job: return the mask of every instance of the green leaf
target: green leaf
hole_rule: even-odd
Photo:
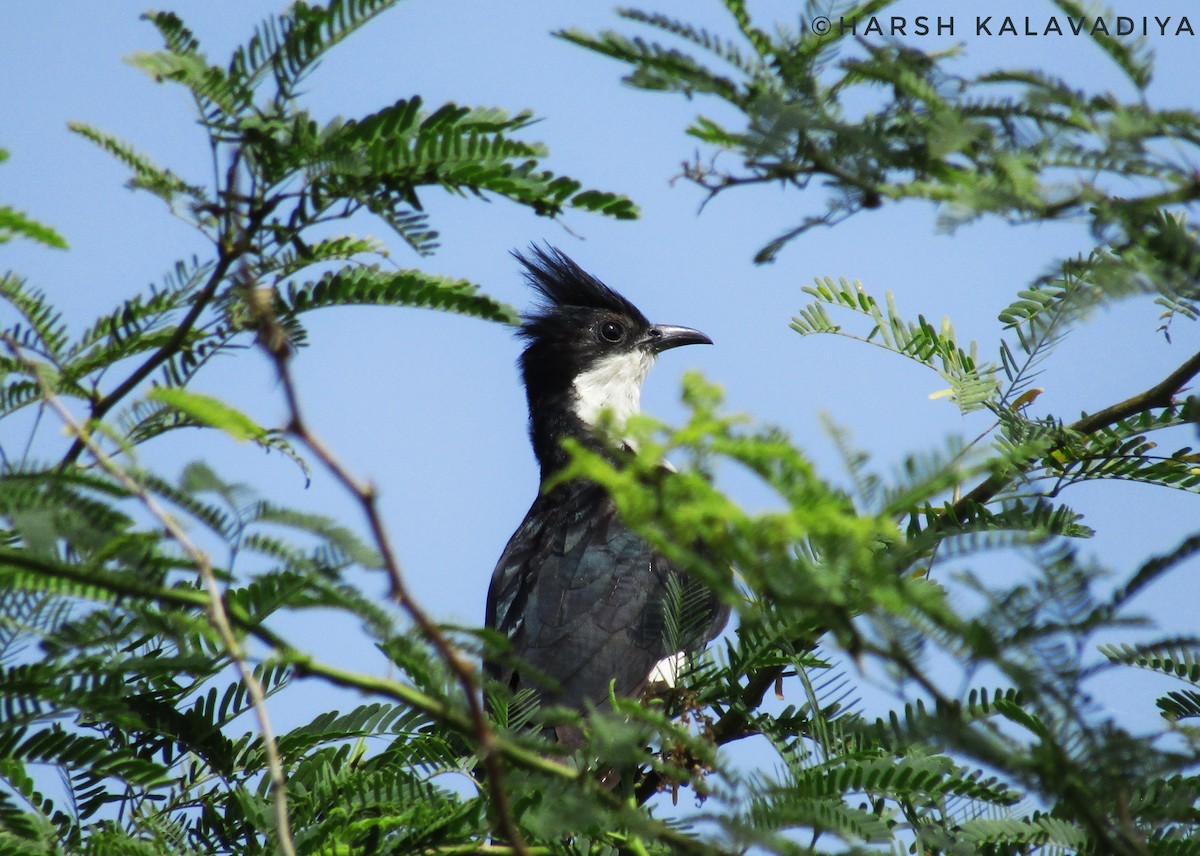
[[[17,312],[21,320],[4,329],[4,333],[16,344],[55,361],[61,358],[69,340],[68,330],[62,320],[62,315],[47,299],[45,294],[37,289],[27,288],[24,280],[11,274],[0,275],[0,300],[10,304]]]
[[[1139,36],[1118,36],[1115,32],[1101,30],[1093,26],[1084,30],[1129,78],[1139,90],[1143,90],[1149,85],[1151,78],[1151,66],[1149,49],[1144,38]],[[1089,25],[1097,18],[1097,12],[1093,4],[1080,3],[1075,0],[1051,0],[1067,16],[1077,19],[1087,18]],[[1112,10],[1101,7],[1100,12],[1108,21],[1115,21],[1115,16]]]
[[[584,190],[570,198],[570,206],[584,210],[605,214],[621,220],[628,220],[637,219],[639,215],[638,206],[629,198],[619,194],[594,190]]]
[[[66,249],[67,245],[64,239],[53,229],[29,218],[24,214],[7,205],[0,205],[0,243],[4,243],[15,237],[23,237],[55,248]],[[8,152],[0,148],[0,164],[8,160]]]
[[[899,317],[892,293],[885,293],[886,307],[881,307],[876,299],[865,291],[861,283],[824,277],[801,289],[815,299],[792,318],[791,327],[803,336],[820,333],[833,334],[874,344],[914,360],[937,372],[950,386],[949,392],[962,413],[993,405],[998,395],[997,367],[993,364],[979,362],[976,342],[971,342],[966,349],[959,346],[955,332],[948,319],[944,319],[938,329],[920,315],[915,323]],[[852,311],[868,318],[874,325],[865,336],[849,333],[831,320],[825,306]]]
[[[480,293],[479,287],[469,281],[431,274],[416,270],[385,271],[375,266],[354,266],[326,275],[317,281],[298,286],[289,284],[285,293],[280,295],[280,310],[282,314],[291,315],[333,305],[385,305],[430,308],[512,324],[517,323],[518,315],[514,309]]]
[[[217,399],[209,396],[179,388],[157,387],[146,396],[151,400],[157,401],[184,413],[202,424],[222,430],[240,442],[248,440],[263,440],[269,432],[244,413]]]
[[[0,205],[0,243],[5,243],[16,237],[23,237],[54,248],[67,249],[67,244],[64,238],[51,228],[31,219],[21,212],[7,205]]]
[[[396,4],[399,0],[332,0],[326,6],[312,5],[301,2],[293,4],[283,15],[270,17],[257,27],[254,35],[245,46],[237,49],[229,65],[228,76],[242,85],[252,87],[260,83],[265,71],[270,68],[281,95],[289,96],[323,55],[372,19]]]
[[[1200,644],[1194,639],[1182,639],[1134,646],[1126,644],[1103,645],[1099,651],[1111,661],[1139,667],[1170,675],[1200,686]]]
[[[84,123],[72,121],[68,125],[69,129],[86,138],[114,156],[135,172],[131,183],[132,187],[146,189],[171,205],[180,194],[195,200],[201,200],[204,195],[203,188],[189,184],[169,170],[156,165],[145,155],[137,151],[130,145],[109,134]]]

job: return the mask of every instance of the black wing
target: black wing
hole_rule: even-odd
[[[618,696],[640,694],[655,664],[669,654],[664,643],[664,610],[669,576],[676,573],[647,543],[622,523],[604,490],[594,485],[574,481],[538,498],[511,539],[495,570],[488,595],[486,624],[505,633],[511,641],[514,665],[489,664],[489,673],[515,690],[524,687],[539,688],[544,703],[582,708],[586,702],[601,704],[607,698],[611,681]],[[713,621],[699,645],[716,635],[724,625],[729,612],[713,600]]]

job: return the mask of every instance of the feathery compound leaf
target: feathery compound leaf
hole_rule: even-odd
[[[323,515],[307,513],[282,507],[266,501],[255,504],[251,521],[258,524],[271,524],[318,536],[323,542],[345,557],[345,561],[352,562],[368,568],[378,568],[382,566],[381,558],[374,548],[369,546],[350,530],[333,519]]]
[[[1144,38],[1137,36],[1119,36],[1105,28],[1098,27],[1094,22],[1097,17],[1094,6],[1080,3],[1075,0],[1052,0],[1053,3],[1067,15],[1078,20],[1086,19],[1089,26],[1085,30],[1101,49],[1112,58],[1115,63],[1140,91],[1150,84],[1151,68],[1149,49]],[[1111,21],[1116,19],[1110,10],[1104,17]],[[1101,6],[1101,14],[1105,11]]]
[[[24,320],[4,329],[4,333],[16,344],[55,361],[61,358],[69,338],[66,325],[61,322],[62,315],[47,300],[43,291],[25,288],[25,281],[10,274],[4,274],[0,279],[0,299],[12,306]]]
[[[762,65],[758,57],[748,58],[732,43],[709,31],[660,14],[650,14],[634,9],[621,9],[617,12],[622,18],[655,27],[687,40],[722,59],[739,70],[749,74],[756,73],[762,69]]]
[[[1019,847],[1027,851],[1046,848],[1067,848],[1066,852],[1076,852],[1087,844],[1088,839],[1084,831],[1075,825],[1045,816],[1030,819],[1016,818],[988,819],[976,819],[964,822],[961,829],[961,838],[975,848],[988,848],[979,852],[994,852],[997,847]],[[1046,852],[1065,852],[1060,849],[1052,850]]]
[[[319,308],[337,305],[384,305],[433,308],[505,323],[516,324],[518,317],[514,309],[479,293],[479,287],[469,281],[439,276],[415,270],[385,271],[375,266],[346,267],[305,285],[288,285],[285,293],[279,295],[279,312],[284,315],[293,315]]]
[[[282,16],[272,16],[257,27],[254,35],[246,45],[236,51],[229,65],[229,78],[252,88],[259,83],[264,71],[269,68],[272,72],[281,97],[291,97],[297,86],[325,53],[376,16],[396,4],[397,0],[332,0],[325,6],[296,2]]]
[[[537,158],[546,155],[544,145],[516,140],[506,135],[524,128],[534,119],[528,111],[512,115],[497,109],[466,108],[450,102],[425,115],[419,98],[401,101],[359,121],[330,123],[313,154],[322,167],[316,174],[321,191],[352,196],[385,219],[421,210],[416,190],[423,186],[440,186],[454,193],[494,193],[530,207],[537,213],[556,217],[566,205],[625,219],[636,217],[636,207],[625,196],[593,190],[582,190],[579,181],[538,169]]]
[[[362,255],[387,256],[386,246],[380,241],[370,237],[341,236],[321,240],[310,245],[300,240],[293,241],[293,246],[280,253],[277,257],[262,261],[256,268],[256,279],[262,279],[268,274],[274,274],[277,280],[284,280],[313,265],[334,261],[348,261]]]
[[[1165,718],[1174,721],[1191,718],[1200,718],[1200,693],[1193,690],[1186,690],[1182,691],[1174,691],[1158,699],[1156,703]]]
[[[1200,455],[1190,447],[1182,447],[1167,453],[1157,451],[1157,442],[1151,439],[1152,432],[1183,424],[1182,407],[1172,406],[1146,410],[1128,418],[1117,420],[1086,435],[1066,433],[1043,463],[1046,478],[1053,478],[1059,486],[1095,479],[1108,478],[1135,481],[1194,492],[1200,491]]]
[[[189,184],[169,170],[156,165],[145,155],[137,151],[133,147],[111,135],[84,123],[75,121],[68,123],[69,128],[107,151],[135,172],[129,186],[147,190],[172,205],[178,196],[183,195],[193,200],[203,199],[204,192],[202,188]]]
[[[742,96],[736,83],[731,79],[715,74],[692,57],[679,51],[637,38],[630,39],[608,30],[597,37],[592,37],[578,30],[570,29],[557,32],[556,36],[570,42],[635,66],[636,70],[627,78],[627,82],[639,88],[654,91],[680,91],[688,94],[698,92],[714,94],[737,104]],[[700,31],[690,30],[685,25],[674,23],[681,36],[701,38]],[[669,19],[653,16],[645,16],[645,23],[668,25]]]
[[[1174,676],[1200,687],[1200,642],[1194,639],[1185,639],[1133,646],[1126,644],[1101,646],[1099,651],[1112,662],[1136,666]]]
[[[201,112],[203,122],[210,127],[232,127],[236,122],[237,117],[252,104],[253,90],[231,78],[221,69],[210,64],[201,52],[199,42],[178,16],[169,12],[151,12],[142,16],[157,28],[165,43],[167,49],[156,52],[136,52],[127,58],[127,62],[145,72],[158,82],[171,81],[181,83],[193,93]]]
[[[53,229],[30,218],[10,206],[0,204],[0,243],[5,243],[16,237],[23,237],[54,248],[63,249],[68,248],[65,239]]]
[[[101,368],[135,352],[138,339],[147,332],[162,329],[171,322],[172,314],[187,304],[194,290],[200,286],[212,266],[193,257],[189,262],[179,261],[165,277],[163,286],[150,285],[148,295],[137,294],[124,301],[110,313],[100,316],[79,338],[71,350],[73,361],[78,360]],[[91,369],[76,369],[74,373],[81,376]],[[106,362],[105,353],[113,355]]]
[[[1023,290],[1018,293],[1019,299],[1000,312],[999,321],[1017,334],[1019,346],[1025,354],[1025,360],[1016,359],[1006,342],[1001,344],[1001,363],[1010,384],[1004,398],[1005,402],[1025,390],[1035,374],[1036,366],[1045,359],[1066,334],[1073,323],[1085,317],[1095,307],[1098,290],[1089,287],[1077,277],[1068,275],[1061,279],[1043,283],[1032,289]]]
[[[23,237],[54,248],[67,249],[66,241],[53,229],[30,218],[8,205],[0,205],[0,244],[7,242],[16,237]],[[0,164],[8,160],[8,152],[0,148]]]
[[[881,308],[875,298],[867,294],[860,283],[819,277],[812,286],[801,289],[816,299],[792,319],[791,327],[802,335],[830,333],[873,344],[910,358],[934,370],[948,382],[954,401],[964,413],[995,403],[999,387],[994,364],[979,364],[974,341],[966,351],[959,347],[954,330],[946,318],[937,330],[921,316],[914,322],[906,322],[899,317],[890,291],[886,296],[887,308]],[[830,320],[824,306],[851,310],[870,319],[875,325],[865,337],[847,332]]]

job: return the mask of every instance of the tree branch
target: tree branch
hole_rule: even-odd
[[[290,347],[275,328],[274,319],[268,316],[269,303],[250,301],[260,313],[260,343],[272,358],[283,389],[289,413],[288,430],[310,449],[342,486],[356,498],[362,508],[389,579],[391,596],[406,612],[423,635],[454,674],[466,698],[479,754],[491,793],[497,830],[512,848],[516,856],[533,856],[515,823],[503,780],[503,770],[495,733],[484,710],[482,695],[472,668],[429,616],[411,596],[378,509],[378,494],[373,484],[359,480],[345,468],[318,436],[313,433],[304,420],[290,367]]]
[[[190,310],[177,327],[168,340],[109,393],[93,403],[89,415],[92,420],[102,419],[108,412],[161,365],[177,353],[202,313],[212,300],[219,286],[237,257],[229,254],[222,247],[216,264],[205,285],[197,295]],[[82,434],[78,435],[61,462],[59,467],[66,467],[75,462],[87,446]]]
[[[1103,428],[1152,408],[1169,406],[1173,403],[1175,395],[1181,391],[1188,382],[1200,373],[1200,353],[1199,351],[1160,382],[1144,391],[1093,414],[1083,416],[1066,427],[1077,434],[1091,434]],[[1016,474],[1012,472],[994,474],[974,488],[951,506],[949,514],[953,519],[960,519],[969,514],[973,506],[985,504],[1012,482]]]
[[[207,611],[229,657],[239,672],[248,692],[258,723],[273,794],[279,849],[283,856],[296,856],[288,813],[285,778],[282,761],[266,706],[266,696],[262,686],[247,664],[245,652],[233,631],[220,587],[208,556],[195,545],[183,529],[149,491],[117,464],[98,444],[62,403],[42,374],[40,365],[24,356],[18,344],[6,334],[4,339],[14,358],[26,365],[40,385],[43,399],[58,415],[68,429],[89,452],[99,465],[115,479],[155,517],[175,542],[179,544],[197,568],[207,594]]]
[[[1089,434],[1114,423],[1152,408],[1165,408],[1173,403],[1175,395],[1180,392],[1189,381],[1200,373],[1200,351],[1190,358],[1158,384],[1140,393],[1091,415],[1086,415],[1070,425],[1071,430],[1085,434]]]
[[[252,208],[247,213],[245,228],[236,241],[226,237],[232,234],[233,226],[227,226],[222,237],[217,240],[217,260],[206,282],[194,299],[192,306],[167,341],[152,354],[111,391],[92,404],[89,419],[100,420],[159,367],[179,351],[202,314],[212,301],[221,283],[234,265],[248,249],[250,240],[281,201],[272,199]],[[78,435],[61,462],[59,467],[65,467],[76,461],[85,448],[85,441]],[[239,159],[235,156],[227,180],[231,190],[236,179],[236,167]],[[223,208],[231,222],[232,212]]]

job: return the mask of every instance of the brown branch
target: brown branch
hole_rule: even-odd
[[[235,263],[247,252],[252,238],[282,200],[274,197],[257,206],[251,206],[247,212],[245,227],[236,240],[228,238],[235,233],[232,225],[234,209],[225,207],[219,209],[228,222],[217,241],[217,260],[206,282],[194,299],[192,306],[168,339],[108,394],[93,402],[90,411],[90,419],[98,420],[102,418],[159,367],[179,351],[204,311],[212,301],[220,285]],[[65,467],[76,461],[84,449],[85,443],[78,435],[59,465]],[[230,191],[226,196],[231,196],[240,159],[239,154],[235,153],[225,182]]]
[[[1127,418],[1153,408],[1171,406],[1176,396],[1188,382],[1200,373],[1200,353],[1199,351],[1159,383],[1136,395],[1089,415],[1083,416],[1066,427],[1074,433],[1087,435]],[[1017,473],[1011,470],[1003,474],[995,473],[974,488],[951,506],[949,514],[953,519],[962,519],[976,505],[981,505],[989,501],[1014,480]]]
[[[286,342],[272,333],[273,320],[262,311],[259,341],[273,359],[284,393],[289,414],[287,430],[305,444],[343,487],[356,498],[363,510],[389,579],[391,597],[403,608],[423,635],[454,674],[466,697],[475,737],[494,805],[494,820],[500,834],[518,856],[531,856],[531,852],[516,825],[503,781],[503,770],[495,733],[488,720],[473,669],[430,617],[411,596],[378,509],[378,494],[374,485],[356,478],[309,427],[303,418],[290,366],[290,350]],[[250,301],[261,311],[267,307]]]
[[[1075,432],[1087,434],[1149,409],[1169,407],[1174,401],[1176,394],[1183,390],[1184,386],[1200,372],[1200,353],[1199,351],[1159,383],[1145,391],[1093,414],[1084,416],[1069,426]]]
[[[90,410],[90,419],[99,420],[161,365],[177,353],[202,313],[211,301],[218,287],[237,257],[227,254],[223,248],[218,257],[217,263],[204,286],[195,299],[192,307],[168,340],[109,393],[93,403]],[[60,467],[66,467],[75,462],[87,446],[82,434],[78,435],[61,462]]]
[[[286,856],[296,856],[289,820],[283,764],[266,706],[266,696],[262,686],[247,664],[245,652],[232,628],[220,587],[208,556],[196,546],[179,524],[146,488],[137,481],[108,456],[83,425],[76,421],[46,380],[38,363],[25,357],[17,343],[5,334],[4,339],[14,358],[26,366],[36,379],[41,389],[43,399],[60,417],[64,424],[103,469],[113,477],[155,517],[175,542],[179,544],[197,568],[207,595],[207,611],[228,655],[242,677],[258,722],[272,790],[280,852]]]

